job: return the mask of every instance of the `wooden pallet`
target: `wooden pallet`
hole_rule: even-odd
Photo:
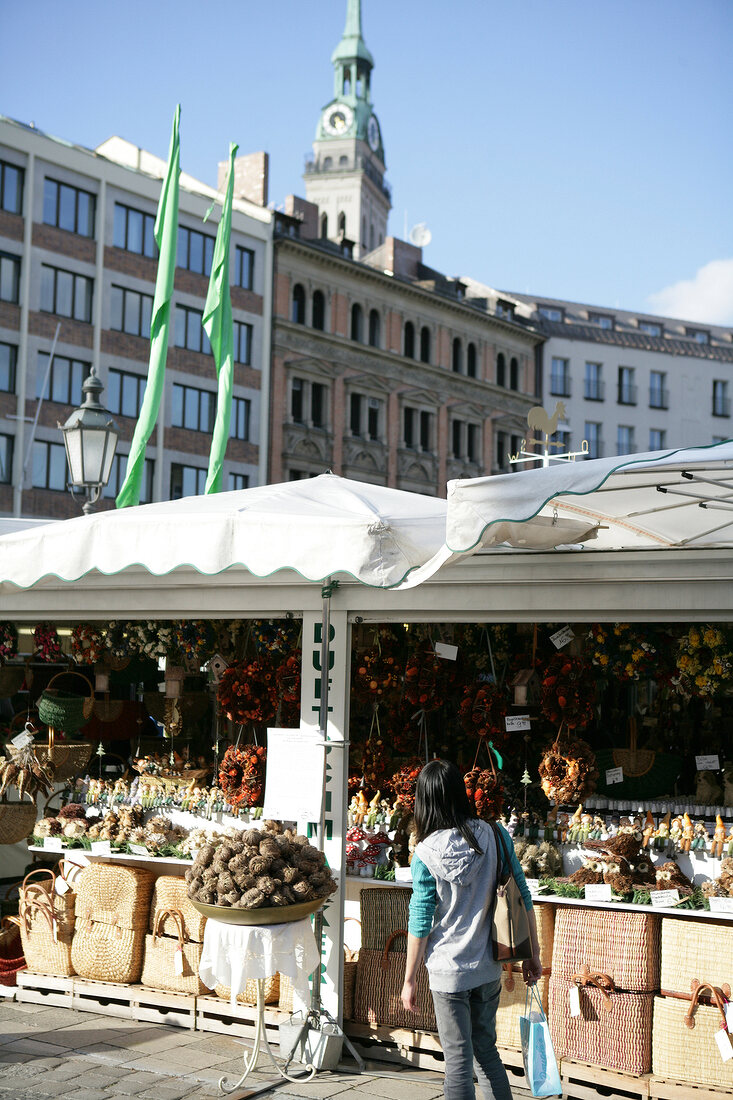
[[[601,1100],[612,1095],[615,1100],[649,1100],[649,1073],[638,1076],[607,1069],[593,1064],[562,1058],[560,1062],[560,1071],[563,1093],[565,1100]],[[677,1100],[686,1100],[681,1093]]]
[[[655,1100],[729,1100],[733,1095],[733,1088],[729,1089],[674,1081],[652,1075],[650,1079],[650,1087],[649,1096]],[[717,1052],[713,1051],[711,1057],[717,1056]]]
[[[132,986],[132,995],[131,1006],[134,1019],[142,1021],[164,1024],[172,1026],[194,1029],[196,1025],[196,996],[192,994],[183,994],[162,990],[156,990],[140,985]]]
[[[67,1008],[73,1008],[73,977],[61,977],[36,973],[28,970],[18,972],[16,997],[18,1001],[48,1006]]]
[[[0,999],[10,1001],[16,999],[17,986],[7,986],[0,983]]]
[[[215,996],[196,997],[195,1016],[197,1030],[205,1031],[249,1039],[254,1039],[256,1023],[256,1006],[238,1003],[234,1005]],[[267,1038],[272,1048],[276,1051],[279,1041],[279,1023],[289,1018],[290,1013],[279,1009],[275,1006],[265,1006],[264,1016]]]
[[[88,1011],[103,1015],[124,1018],[133,1018],[133,986],[110,982],[96,981],[75,976],[73,980],[73,994],[72,1007],[78,1011]]]
[[[364,1060],[403,1065],[408,1064],[421,1069],[431,1069],[440,1072],[444,1072],[444,1059],[436,1033],[360,1023],[347,1020],[344,1024],[344,1031]]]

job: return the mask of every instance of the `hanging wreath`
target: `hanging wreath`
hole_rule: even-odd
[[[463,699],[459,707],[459,719],[466,732],[480,738],[502,739],[506,733],[504,720],[507,712],[506,698],[496,684],[485,682],[477,682],[466,686]]]
[[[212,624],[206,620],[184,620],[175,624],[174,644],[185,660],[202,664],[214,654],[216,646],[217,636]]]
[[[671,681],[680,693],[689,697],[712,697],[728,686],[733,668],[733,654],[730,639],[724,631],[711,625],[691,626],[678,640],[678,649],[676,661],[676,673]]]
[[[435,654],[434,650],[428,646],[424,646],[407,658],[404,676],[404,697],[409,704],[426,712],[434,711],[444,705],[447,685],[450,678],[450,671],[445,661]]]
[[[264,789],[266,765],[266,749],[262,746],[247,746],[243,748],[229,745],[222,759],[219,774],[219,786],[228,804],[237,807],[250,807],[262,805]]]
[[[543,715],[555,725],[562,723],[572,729],[583,729],[594,719],[594,706],[596,697],[595,684],[588,665],[582,660],[558,653],[550,661],[543,676],[541,691],[541,707]]]
[[[415,758],[405,764],[392,776],[391,783],[396,797],[405,813],[410,813],[414,812],[416,783],[425,761]]]
[[[33,631],[34,653],[36,659],[42,662],[58,662],[63,660],[63,653],[55,627],[51,623],[45,622],[37,625]]]
[[[251,637],[258,656],[267,654],[288,655],[298,643],[298,638],[301,627],[297,620],[253,620],[251,624]]]
[[[275,674],[275,682],[278,700],[279,721],[281,725],[294,728],[300,724],[301,668],[302,657],[301,650],[298,649],[284,660],[278,667]]]
[[[589,633],[589,637],[592,647],[591,663],[600,669],[604,676],[622,681],[636,681],[649,677],[657,678],[659,671],[659,653],[654,634],[647,628],[626,623],[593,624]]]
[[[101,658],[105,649],[105,644],[103,632],[91,624],[85,623],[74,627],[71,636],[71,650],[74,660],[80,664],[91,665],[97,663]]]
[[[17,653],[18,637],[14,624],[10,622],[0,622],[0,663],[12,657]]]
[[[548,798],[559,804],[583,803],[595,789],[598,772],[595,755],[587,742],[579,739],[572,739],[568,734],[564,734],[562,725],[554,744],[545,750],[539,768],[542,790]]]
[[[122,660],[130,657],[132,651],[131,634],[133,624],[114,620],[109,622],[105,638],[105,644],[110,656],[117,660]]]
[[[264,724],[273,720],[277,707],[277,691],[272,670],[259,660],[236,662],[224,671],[218,685],[217,696],[219,705],[230,720],[242,724],[249,723]]]
[[[176,649],[176,631],[175,624],[171,622],[158,622],[149,620],[129,624],[131,649],[138,652],[142,656],[154,659],[165,657]]]
[[[469,800],[474,809],[476,817],[488,821],[498,817],[501,812],[504,800],[504,793],[498,775],[491,769],[481,769],[475,767],[464,775],[464,782]]]
[[[383,653],[378,649],[368,651],[357,658],[355,673],[353,679],[353,689],[360,701],[379,703],[398,689],[400,682],[400,673],[396,656]]]

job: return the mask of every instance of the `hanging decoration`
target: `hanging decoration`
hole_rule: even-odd
[[[407,659],[404,676],[404,696],[410,706],[419,708],[424,713],[435,711],[444,705],[447,688],[451,677],[451,664],[437,656],[429,642],[423,645]]]
[[[278,699],[278,724],[283,727],[290,728],[298,728],[300,721],[301,669],[302,654],[300,649],[295,649],[278,667],[275,673],[275,682]]]
[[[413,813],[415,804],[415,791],[418,777],[424,765],[424,761],[417,758],[413,758],[402,766],[392,777],[391,783],[396,797],[404,813]]]
[[[175,624],[174,644],[186,662],[201,667],[214,653],[216,648],[217,636],[212,623],[206,620],[183,620]]]
[[[266,763],[266,748],[252,745],[242,748],[232,745],[227,748],[223,756],[219,772],[219,787],[228,803],[235,807],[245,808],[262,805],[264,790]]]
[[[142,656],[154,659],[165,657],[174,651],[176,647],[176,625],[171,622],[159,622],[148,620],[129,624],[133,627],[130,632],[131,640],[131,648]]]
[[[125,661],[131,656],[132,649],[131,632],[133,624],[115,620],[111,620],[108,625],[105,637],[105,642],[108,653],[116,662]]]
[[[671,680],[679,693],[687,697],[699,697],[706,698],[714,696],[728,686],[733,668],[733,647],[727,633],[720,628],[709,625],[694,625],[679,637],[676,661],[676,673]]]
[[[475,682],[465,687],[463,699],[459,707],[459,719],[466,732],[477,737],[504,741],[506,734],[504,721],[507,711],[507,706],[505,696],[495,683],[483,682]]]
[[[504,798],[503,790],[496,772],[489,769],[482,769],[475,767],[463,776],[469,800],[474,809],[476,817],[488,821],[497,817],[501,813]]]
[[[596,697],[595,684],[588,665],[580,659],[559,652],[548,663],[542,680],[541,697],[541,709],[544,716],[555,725],[562,723],[571,729],[583,729],[593,720]]]
[[[390,631],[383,628],[376,632],[376,645],[356,654],[352,675],[352,687],[358,701],[364,703],[381,704],[388,701],[399,689],[402,683],[401,664],[395,635]]]
[[[33,631],[34,655],[38,661],[50,663],[64,661],[63,653],[56,629],[51,623],[44,622],[38,624]]]
[[[250,629],[250,636],[258,656],[273,654],[280,656],[285,656],[291,653],[298,643],[302,624],[296,619],[274,620],[253,620]]]
[[[71,652],[74,659],[78,664],[93,665],[100,661],[105,651],[104,631],[89,623],[82,623],[75,626],[72,631],[71,638]]]
[[[273,720],[277,707],[277,692],[273,670],[261,660],[237,662],[226,669],[222,675],[217,690],[217,699],[222,710],[231,721],[242,724],[250,723],[265,724]]]
[[[553,745],[546,749],[540,762],[539,769],[542,790],[548,798],[560,804],[579,803],[585,801],[589,795],[593,793],[598,775],[595,755],[586,741],[572,738],[562,723]]]
[[[660,671],[660,654],[655,635],[649,628],[629,623],[593,624],[588,636],[592,647],[591,663],[598,668],[605,678],[625,681],[638,681],[649,677],[658,678]]]
[[[0,622],[0,664],[17,654],[18,640],[17,630],[12,622]]]

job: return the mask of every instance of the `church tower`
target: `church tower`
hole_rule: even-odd
[[[384,181],[385,158],[380,125],[371,105],[371,75],[375,62],[363,39],[361,25],[361,0],[347,0],[347,13],[344,33],[331,58],[334,69],[334,97],[321,111],[313,145],[314,159],[307,163],[305,173],[306,199],[319,207],[319,235],[332,240],[347,239],[354,242],[354,255],[356,259],[382,244],[387,234],[387,221],[391,203],[390,191]]]

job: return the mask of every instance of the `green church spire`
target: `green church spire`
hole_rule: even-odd
[[[361,0],[347,0],[347,9],[346,22],[342,38],[332,55],[331,59],[334,64],[349,60],[363,61],[371,68],[374,64],[373,58],[365,43],[362,35],[361,18]]]

